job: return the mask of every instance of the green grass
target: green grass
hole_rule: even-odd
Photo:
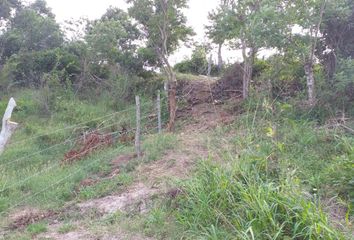
[[[155,199],[155,203],[149,213],[135,215],[119,213],[93,223],[93,228],[103,226],[107,229],[122,226],[130,232],[138,232],[157,239],[309,239],[350,239],[347,235],[353,218],[354,190],[353,168],[354,164],[354,138],[339,129],[327,129],[305,116],[298,116],[295,109],[291,105],[282,103],[256,102],[250,100],[243,106],[242,113],[231,126],[218,128],[207,136],[210,156],[216,156],[200,163],[196,168],[196,173],[191,179],[178,183],[183,193],[175,200],[164,198]],[[134,159],[120,169],[120,174],[112,178],[101,178],[110,174],[110,161],[119,155],[134,152],[133,147],[118,144],[96,152],[88,157],[71,165],[62,165],[60,161],[66,152],[75,145],[73,140],[57,146],[65,140],[74,139],[87,129],[106,127],[109,132],[119,130],[123,125],[134,127],[134,108],[105,121],[95,118],[115,112],[101,102],[95,105],[77,100],[71,101],[61,100],[56,103],[56,111],[49,116],[45,115],[32,97],[37,92],[25,92],[18,98],[20,107],[14,114],[14,120],[21,124],[5,153],[1,156],[0,169],[0,215],[5,216],[19,206],[24,206],[43,209],[59,209],[70,200],[83,201],[108,195],[119,191],[134,181],[134,171],[137,165],[159,160],[168,150],[178,147],[177,136],[173,134],[155,135],[154,122],[150,123],[148,119],[143,120],[144,129],[150,134],[143,137],[143,159]],[[329,199],[337,199],[345,209],[346,214],[340,223],[334,221],[325,210],[325,202]],[[28,226],[26,233],[10,235],[8,239],[28,239],[37,234],[46,231],[46,224],[41,222]],[[97,179],[96,183],[90,186],[80,186],[80,182],[86,178]],[[73,230],[72,225],[67,224],[58,230],[63,233]],[[152,103],[147,105],[142,114],[147,115],[153,107]],[[86,123],[73,128],[56,131],[82,122]],[[0,101],[0,111],[6,107],[6,101]]]
[[[59,207],[76,197],[76,188],[81,181],[89,176],[104,172],[108,167],[110,160],[122,152],[122,147],[118,147],[103,150],[92,155],[85,160],[79,161],[74,164],[61,166],[56,164],[59,160],[54,158],[54,162],[49,162],[39,167],[34,167],[30,166],[20,169],[16,172],[6,172],[6,176],[3,176],[7,181],[3,181],[2,190],[0,197],[2,205],[2,210],[5,214],[15,209],[19,206],[24,205],[43,208],[54,208]],[[10,177],[11,175],[11,179],[10,183],[7,182]]]
[[[165,134],[156,135],[150,136],[144,141],[143,145],[144,153],[145,151],[144,162],[146,163],[155,161],[162,157],[168,150],[175,148],[178,143],[177,144],[177,139],[176,135],[167,133]]]
[[[104,173],[110,170],[109,162],[119,154],[133,151],[131,146],[123,146],[117,142],[114,146],[98,151],[83,159],[71,165],[65,165],[61,163],[65,153],[75,147],[76,141],[85,131],[100,129],[101,133],[121,131],[124,126],[128,130],[135,127],[135,105],[127,106],[123,109],[110,108],[105,99],[94,104],[89,102],[73,98],[57,98],[50,114],[43,111],[40,100],[41,92],[26,90],[15,94],[18,106],[13,114],[12,120],[18,122],[19,126],[6,150],[1,157],[0,166],[0,213],[3,217],[19,206],[29,206],[43,208],[56,208],[75,198],[84,199],[102,196],[118,189],[122,185],[129,184],[133,178],[128,174],[122,174],[115,179],[101,181],[95,186],[84,188],[77,197],[76,189],[82,179]],[[155,120],[146,117],[155,111],[153,104],[150,100],[142,97],[142,125],[144,129],[153,132],[150,125],[155,124]],[[0,113],[5,110],[8,98],[0,101]],[[121,112],[115,114],[117,110]]]
[[[117,212],[93,224],[100,229],[105,228],[109,231],[113,232],[117,229],[122,229],[126,232],[132,234],[138,234],[154,239],[174,239],[177,235],[177,227],[173,213],[171,210],[171,202],[167,201],[164,199],[156,199],[153,203],[149,212],[142,214],[137,214]]]
[[[103,197],[109,194],[112,194],[122,189],[122,187],[125,187],[131,184],[134,180],[132,175],[128,173],[122,172],[121,173],[113,178],[107,179],[102,180],[95,184],[94,185],[85,187],[81,189],[80,190],[78,197],[79,200],[85,200]]]
[[[248,166],[241,167],[237,164],[227,169],[212,164],[204,163],[199,169],[196,177],[183,185],[186,193],[179,201],[179,208],[176,215],[178,223],[185,227],[185,231],[183,235],[183,239],[344,239],[343,235],[333,228],[329,223],[325,213],[310,199],[303,196],[301,189],[296,182],[291,181],[273,182],[266,179],[256,166],[252,167]]]
[[[63,225],[59,228],[58,232],[61,234],[65,234],[75,230],[76,229],[75,225],[68,223]]]
[[[218,163],[212,163],[213,159],[199,165],[196,176],[181,185],[185,194],[179,199],[175,213],[179,226],[184,229],[183,234],[178,238],[187,239],[350,239],[351,234],[350,225],[352,214],[354,185],[353,184],[354,138],[339,130],[332,130],[321,127],[315,123],[292,115],[285,111],[281,104],[270,111],[265,105],[260,104],[251,111],[245,111],[233,125],[217,129],[211,139],[210,150],[219,157]],[[324,211],[324,203],[329,199],[335,199],[343,205],[348,214],[342,216],[339,224],[337,219],[329,219],[329,213]]]
[[[32,235],[37,235],[41,233],[43,233],[47,231],[47,224],[43,223],[33,223],[35,224],[31,224],[26,228],[27,232],[31,234]]]

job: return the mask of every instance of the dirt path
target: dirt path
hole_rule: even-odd
[[[178,148],[169,151],[159,160],[149,164],[139,166],[136,171],[134,183],[121,193],[117,195],[113,195],[80,203],[76,206],[81,215],[86,215],[91,212],[96,212],[98,218],[103,218],[118,211],[126,213],[142,214],[146,213],[152,205],[154,197],[163,196],[174,197],[179,191],[170,185],[171,179],[182,179],[187,178],[196,162],[200,159],[208,157],[208,150],[200,136],[196,134],[187,135],[181,132],[178,136],[179,143]],[[78,222],[74,223],[76,229],[64,234],[60,234],[59,229],[65,224],[55,222],[48,226],[48,230],[45,234],[38,235],[36,239],[74,240],[75,239],[81,240],[100,239],[129,239],[133,240],[150,239],[138,234],[132,235],[121,230],[115,230],[115,232],[105,233],[93,233],[86,228],[82,222]]]
[[[182,122],[180,129],[177,134],[178,146],[173,149],[167,151],[162,158],[157,161],[147,164],[141,165],[136,169],[134,183],[119,194],[91,200],[77,204],[74,209],[82,215],[92,212],[96,213],[95,218],[103,218],[117,212],[132,213],[146,213],[151,205],[154,197],[163,195],[172,197],[178,193],[178,189],[171,187],[171,179],[183,179],[187,178],[198,160],[208,157],[209,153],[207,146],[207,142],[204,136],[208,131],[233,119],[218,103],[211,90],[216,83],[215,79],[210,79],[201,77],[200,80],[184,83],[180,90],[180,101],[185,103],[179,108],[178,115],[178,122]],[[110,230],[106,232],[103,230],[96,232],[88,229],[89,227],[83,222],[78,221],[73,223],[72,229],[65,233],[60,233],[65,223],[56,220],[51,222],[46,233],[38,235],[35,239],[79,240],[102,239],[126,239],[139,240],[148,238],[138,234],[130,234],[121,229]],[[121,156],[117,158],[126,161],[130,160],[130,156]]]

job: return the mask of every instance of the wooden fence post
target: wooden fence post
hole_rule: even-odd
[[[138,96],[136,96],[136,130],[135,143],[136,153],[139,159],[141,156],[141,138],[140,140],[141,134],[141,120],[140,97]]]
[[[162,132],[162,124],[161,109],[161,99],[160,90],[158,90],[157,97],[157,109],[158,125],[158,133],[161,134]]]

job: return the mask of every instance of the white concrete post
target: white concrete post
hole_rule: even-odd
[[[16,106],[16,102],[12,97],[9,101],[9,102],[2,120],[2,128],[0,134],[0,155],[2,154],[4,150],[6,145],[10,139],[12,135],[16,129],[18,125],[18,123],[12,122],[10,120],[14,109],[17,105]]]

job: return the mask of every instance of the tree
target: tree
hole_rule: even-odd
[[[214,43],[218,45],[218,67],[219,73],[223,67],[222,48],[226,40],[229,39],[230,32],[228,28],[228,26],[225,22],[223,18],[227,7],[227,5],[225,1],[221,1],[220,5],[217,9],[210,12],[208,16],[209,20],[211,23],[210,25],[206,26],[207,31],[207,35],[212,41]]]
[[[5,40],[3,36],[4,32],[6,31],[9,24],[9,20],[12,18],[11,13],[15,11],[15,12],[23,6],[19,0],[0,0],[0,71],[2,68],[3,62],[1,61],[5,48]]]
[[[14,10],[19,9],[22,5],[20,1],[18,0],[0,0],[0,21],[4,21],[9,19],[10,17],[11,19],[11,12]],[[1,24],[0,27],[2,27]]]
[[[7,27],[0,36],[0,50],[1,84],[2,87],[8,87],[15,84],[21,86],[29,86],[40,87],[43,74],[58,68],[56,65],[58,62],[57,52],[53,50],[63,46],[64,40],[60,27],[56,22],[50,8],[47,7],[46,2],[42,0],[38,0],[26,6],[22,6],[20,1],[6,0],[2,4],[10,1],[10,8],[11,14],[2,16],[7,17]]]
[[[173,51],[177,49],[180,41],[187,41],[188,36],[192,34],[192,29],[186,26],[186,18],[183,13],[182,10],[187,7],[186,0],[129,0],[126,2],[134,4],[129,9],[130,15],[136,19],[139,23],[142,31],[147,40],[147,46],[155,51],[159,59],[160,63],[166,74],[168,79],[167,90],[168,88],[169,110],[169,118],[168,131],[174,131],[177,106],[176,99],[176,94],[177,82],[175,74],[168,58]]]
[[[94,21],[89,24],[85,38],[88,45],[88,48],[91,53],[92,59],[97,64],[102,63],[107,64],[114,68],[118,67],[122,72],[137,73],[141,72],[143,67],[138,57],[137,51],[138,47],[136,41],[140,38],[140,34],[135,24],[133,24],[127,13],[119,9],[109,8],[105,14],[103,15],[101,19]]]
[[[336,1],[329,1],[327,4],[326,11],[324,12],[323,21],[321,28],[322,39],[319,43],[316,55],[325,66],[326,71],[328,78],[331,82],[330,84],[333,84],[333,78],[337,68],[340,58],[350,58],[354,59],[354,31],[352,31],[352,27],[354,20],[354,1],[350,0],[338,0]]]
[[[290,19],[287,13],[287,7],[292,4],[292,1],[286,0],[245,0],[241,1],[229,0],[222,0],[219,8],[215,14],[214,27],[209,27],[209,36],[215,39],[225,39],[231,42],[235,48],[241,48],[243,59],[243,100],[249,96],[249,89],[253,74],[254,63],[258,52],[262,49],[270,49],[274,48],[280,51],[287,47],[287,38],[291,30],[291,24]]]
[[[45,7],[45,2],[39,0],[28,6],[17,10],[16,14],[9,20],[9,27],[0,37],[1,48],[0,63],[4,63],[4,61],[13,55],[19,52],[36,51],[50,49],[58,47],[62,45],[64,41],[62,32],[61,32],[59,24],[57,24],[52,13],[51,13],[49,8]]]
[[[224,1],[225,6],[222,8],[223,12],[223,21],[222,25],[225,24],[228,31],[227,35],[230,40],[236,40],[237,46],[241,46],[243,59],[243,99],[248,98],[249,94],[249,89],[252,76],[254,60],[260,47],[257,41],[257,35],[255,34],[256,24],[255,20],[260,10],[261,6],[261,0],[234,1]]]
[[[195,44],[192,54],[190,59],[185,59],[178,63],[174,66],[175,71],[182,73],[188,73],[198,75],[202,75],[200,74],[206,75],[208,72],[209,64],[207,54],[210,50],[210,46],[206,44]],[[210,66],[211,68],[211,75],[217,75],[218,71],[218,68],[212,62]]]
[[[326,0],[295,0],[288,10],[289,15],[293,16],[294,20],[293,24],[297,24],[301,28],[302,32],[294,36],[291,42],[295,45],[295,52],[297,52],[303,62],[307,83],[308,101],[310,105],[315,104],[316,100],[315,88],[316,86],[314,73],[315,57],[315,53],[317,45],[319,41],[320,34],[320,30],[326,5]]]

